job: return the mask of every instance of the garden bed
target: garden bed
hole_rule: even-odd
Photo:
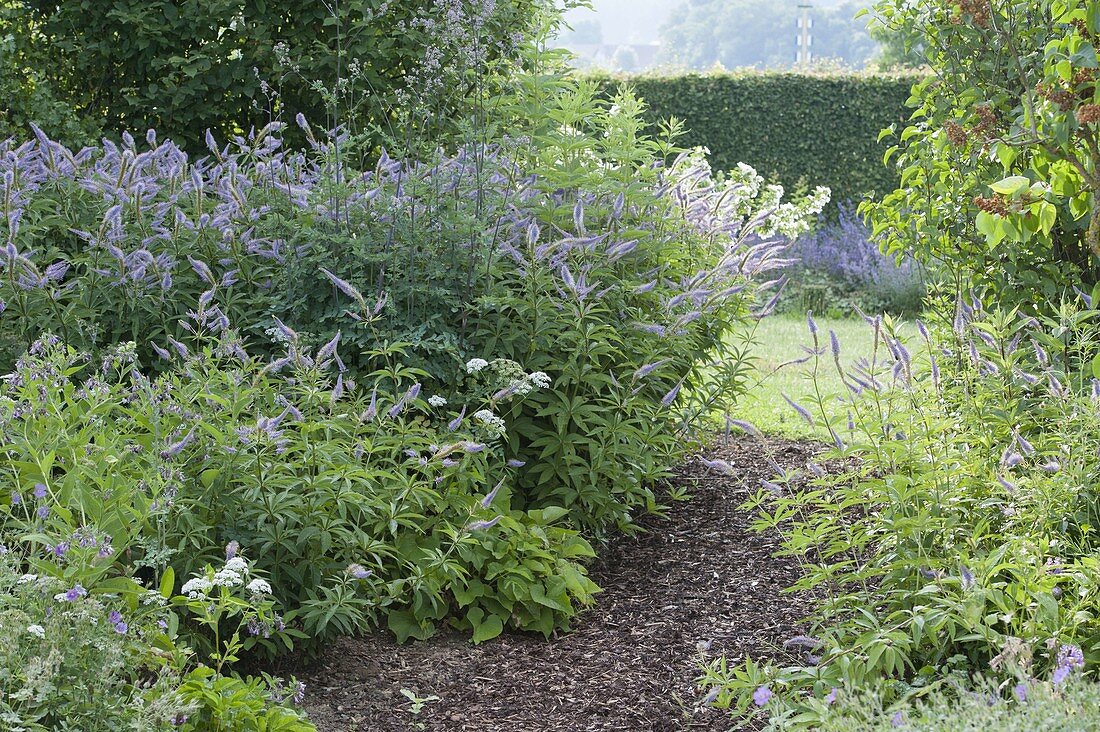
[[[648,516],[642,522],[648,533],[614,540],[593,568],[593,578],[604,588],[595,606],[575,621],[573,630],[546,641],[541,636],[510,634],[476,647],[462,634],[444,635],[427,642],[401,646],[384,634],[337,641],[317,664],[299,673],[309,685],[306,706],[312,719],[324,732],[423,730],[604,730],[726,730],[730,722],[724,713],[705,707],[694,684],[701,658],[724,655],[733,666],[746,658],[783,655],[782,642],[798,632],[807,609],[806,598],[781,593],[800,573],[796,558],[774,558],[778,537],[757,535],[748,528],[752,516],[739,508],[747,495],[773,474],[765,450],[784,467],[803,466],[819,449],[811,443],[743,438],[721,443],[711,452],[734,465],[735,476],[720,476],[693,460],[679,470],[675,479],[693,498],[671,506],[668,520]],[[404,689],[421,698],[438,696],[415,715]]]

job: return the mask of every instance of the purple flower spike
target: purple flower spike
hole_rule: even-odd
[[[503,478],[492,490],[481,499],[480,504],[481,508],[488,508],[492,503],[504,483]]]
[[[669,407],[676,399],[680,391],[682,384],[678,383],[667,393],[662,397],[661,402],[662,406]]]
[[[497,516],[489,520],[480,520],[472,522],[466,525],[465,530],[468,532],[486,530],[494,526],[501,520],[502,516]]]
[[[814,423],[813,417],[806,408],[792,400],[784,394],[782,394],[784,399],[811,427]]]

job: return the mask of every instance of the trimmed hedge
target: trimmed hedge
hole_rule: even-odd
[[[890,142],[876,142],[880,131],[893,123],[907,120],[911,112],[906,106],[912,84],[920,78],[914,74],[884,75],[854,74],[835,75],[751,72],[668,76],[594,77],[611,93],[622,84],[632,85],[649,106],[645,117],[655,125],[672,117],[685,121],[686,133],[680,141],[683,145],[708,147],[713,167],[725,171],[743,161],[792,190],[800,184],[830,186],[834,203],[861,199],[868,195],[880,196],[897,188],[897,172],[883,165],[883,154]]]

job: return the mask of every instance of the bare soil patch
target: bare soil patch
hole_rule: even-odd
[[[613,540],[592,568],[593,579],[604,588],[594,607],[577,618],[572,631],[546,640],[539,636],[511,633],[476,647],[460,634],[445,634],[426,642],[400,646],[383,633],[337,641],[315,665],[297,673],[309,685],[305,708],[322,732],[488,731],[501,732],[628,732],[729,729],[729,717],[699,704],[706,691],[695,687],[701,660],[724,654],[733,665],[746,657],[783,657],[782,642],[799,632],[808,610],[807,598],[781,592],[800,575],[796,559],[774,557],[778,539],[750,531],[751,516],[739,507],[773,472],[767,457],[769,453],[784,467],[803,467],[821,448],[813,443],[735,438],[714,445],[707,457],[724,459],[734,467],[734,476],[721,476],[692,459],[678,471],[675,481],[688,488],[693,500],[671,505],[668,518],[646,517],[646,534]],[[420,697],[439,696],[414,715],[402,688]]]

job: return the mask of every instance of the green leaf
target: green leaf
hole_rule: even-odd
[[[990,189],[999,194],[1009,196],[1016,195],[1029,188],[1031,182],[1027,177],[1021,176],[1010,176],[989,185]]]
[[[175,578],[173,568],[170,566],[165,569],[160,585],[160,595],[165,598],[170,598],[173,594]]]
[[[475,644],[479,644],[498,636],[503,632],[503,624],[500,618],[495,615],[490,615],[481,623],[475,627],[472,639]]]

